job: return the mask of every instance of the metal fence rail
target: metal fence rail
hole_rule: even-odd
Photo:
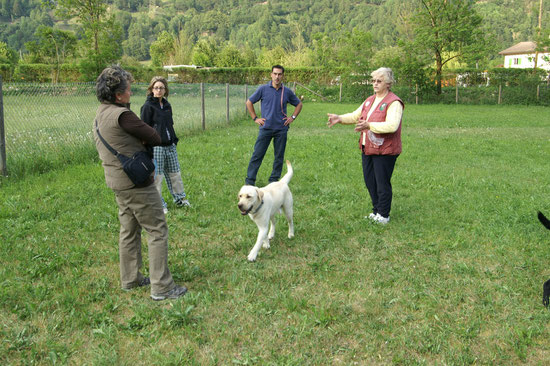
[[[46,170],[48,166],[64,162],[73,162],[88,158],[93,144],[91,125],[99,104],[95,95],[95,83],[40,84],[34,83],[2,83],[0,98],[0,170],[3,175],[20,173],[26,170]],[[187,131],[227,125],[231,118],[242,117],[245,113],[245,99],[257,88],[243,85],[203,84],[171,84],[169,86],[169,100],[172,106],[176,133],[183,134]],[[145,100],[147,84],[132,84],[131,108],[138,116],[141,106]]]

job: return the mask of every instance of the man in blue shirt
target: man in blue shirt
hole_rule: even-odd
[[[250,160],[245,181],[246,185],[255,185],[256,176],[270,143],[273,139],[274,153],[274,159],[272,172],[268,182],[275,182],[279,180],[281,174],[289,126],[299,114],[302,108],[302,103],[296,96],[293,91],[282,84],[284,76],[284,68],[280,65],[272,66],[271,81],[266,84],[260,86],[246,102],[246,106],[249,113],[252,118],[259,126],[259,133],[254,147],[254,151]],[[253,105],[261,99],[261,113],[262,117],[258,117]],[[288,116],[286,107],[288,103],[295,106],[294,113]]]

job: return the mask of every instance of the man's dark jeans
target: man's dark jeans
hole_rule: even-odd
[[[245,183],[249,185],[255,185],[256,177],[258,171],[260,167],[266,152],[272,140],[273,140],[274,152],[274,161],[271,175],[269,178],[269,182],[274,182],[278,181],[281,175],[287,139],[287,129],[268,129],[260,128],[258,136],[254,147],[254,151],[250,160],[247,172],[247,176]]]

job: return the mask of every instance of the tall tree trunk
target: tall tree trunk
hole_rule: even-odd
[[[436,89],[437,95],[441,95],[442,93],[442,58],[440,53],[436,51]]]

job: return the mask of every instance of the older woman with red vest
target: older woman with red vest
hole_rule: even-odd
[[[355,131],[360,132],[359,147],[362,152],[362,163],[364,180],[370,195],[373,207],[372,213],[365,217],[378,223],[385,224],[389,223],[392,198],[392,190],[391,179],[396,160],[402,150],[401,135],[401,122],[404,105],[400,98],[390,90],[394,80],[393,73],[390,68],[380,68],[371,73],[374,94],[368,98],[353,112],[341,115],[329,114],[327,126],[331,127],[337,123],[346,124],[355,124]]]

